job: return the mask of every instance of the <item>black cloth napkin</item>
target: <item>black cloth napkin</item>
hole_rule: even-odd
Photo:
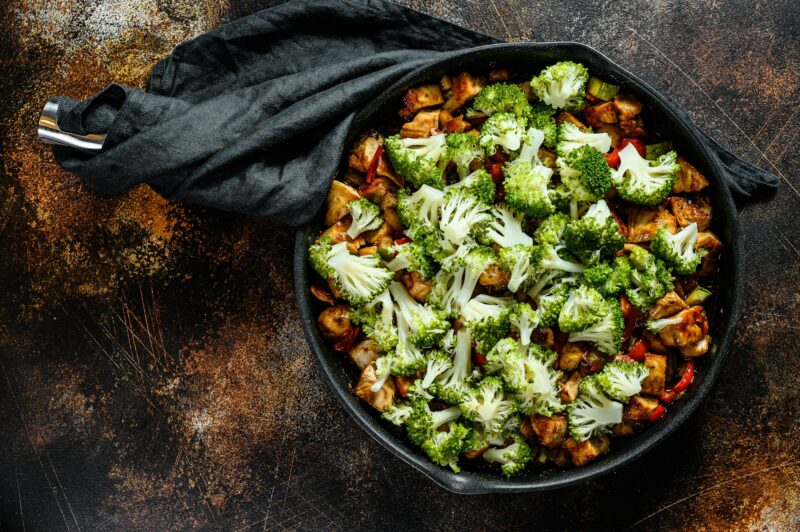
[[[107,133],[103,152],[92,154],[54,145],[55,161],[103,194],[117,194],[143,181],[168,199],[192,202],[224,210],[271,217],[293,226],[308,222],[324,200],[353,116],[363,105],[408,72],[453,51],[502,41],[381,0],[294,0],[235,21],[181,45],[153,68],[149,92],[114,84],[86,102],[60,98],[58,118],[59,128],[74,133]],[[754,179],[744,171],[741,178],[734,178],[732,189],[748,197],[778,184],[769,173]],[[747,164],[728,153],[736,162]]]

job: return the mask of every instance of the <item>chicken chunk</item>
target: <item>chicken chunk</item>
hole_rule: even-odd
[[[363,173],[367,173],[372,162],[377,148],[383,144],[383,137],[379,137],[365,136],[358,141],[349,156],[348,161],[349,167]],[[376,175],[386,177],[399,185],[403,184],[401,179],[391,169],[385,156],[380,156],[376,169]]]
[[[613,104],[617,111],[620,120],[630,120],[639,115],[642,110],[642,103],[632,96],[625,94],[617,94],[613,100]]]
[[[676,181],[672,190],[674,194],[695,192],[699,192],[709,185],[708,181],[699,170],[698,170],[687,160],[680,154],[677,158],[677,162],[680,166]]]
[[[351,219],[348,217],[337,222],[321,233],[318,241],[326,237],[330,238],[333,244],[341,242],[348,242],[347,248],[353,253],[357,252],[365,243],[363,235],[359,235],[355,239],[351,239],[346,233],[351,224]]]
[[[679,312],[688,308],[689,308],[681,297],[674,291],[670,291],[658,300],[655,303],[649,310],[650,319],[658,319],[674,315]]]
[[[680,350],[684,357],[689,358],[693,358],[701,356],[707,353],[710,347],[710,337],[707,335],[701,339],[693,344],[681,347]]]
[[[355,389],[356,396],[365,401],[378,411],[383,412],[387,407],[393,403],[396,393],[395,385],[393,379],[387,379],[383,385],[377,392],[373,392],[371,389],[378,379],[376,373],[376,366],[375,362],[370,362],[363,370]]]
[[[659,331],[659,338],[664,345],[682,347],[690,345],[700,341],[703,337],[707,335],[709,326],[704,308],[701,306],[695,306],[680,312],[673,317],[680,320],[680,322],[668,325]]]
[[[377,246],[380,249],[388,249],[392,247],[394,243],[393,234],[393,229],[385,222],[379,229],[363,233],[365,239],[367,243]]]
[[[611,138],[611,148],[614,149],[618,148],[623,137],[625,137],[625,133],[616,125],[604,125],[601,127],[596,128],[595,132],[600,133],[604,133],[608,134]]]
[[[583,377],[581,376],[580,372],[576,371],[570,375],[567,381],[562,384],[560,395],[562,402],[568,403],[573,401],[577,396],[578,388]]]
[[[637,117],[627,120],[620,119],[619,126],[620,130],[623,132],[625,137],[638,138],[646,137],[647,135],[642,117],[638,116]]]
[[[328,192],[327,199],[327,209],[324,222],[326,226],[330,226],[334,224],[346,215],[349,214],[348,203],[355,200],[359,199],[360,196],[356,190],[340,181],[334,179]]]
[[[598,437],[592,438],[582,442],[578,442],[571,438],[567,439],[564,443],[563,447],[569,455],[573,464],[577,467],[582,467],[608,451],[610,446],[610,438],[604,435]]]
[[[529,418],[532,431],[538,443],[545,447],[554,448],[561,446],[566,436],[568,422],[566,416],[559,414],[549,417],[537,414]]]
[[[494,289],[499,289],[504,288],[507,284],[510,276],[497,264],[490,264],[483,272],[479,278],[480,285],[486,287]]]
[[[605,102],[595,105],[584,107],[584,116],[589,125],[596,128],[611,124],[616,124],[619,120],[618,112],[616,107],[613,102]]]
[[[439,129],[439,122],[440,110],[424,110],[417,113],[413,120],[404,124],[401,128],[400,132],[400,136],[406,138],[427,138],[431,136],[431,129]]]
[[[496,69],[491,71],[489,75],[489,81],[493,83],[498,82],[504,82],[510,80],[510,74],[508,69],[502,68],[500,69]]]
[[[547,150],[543,148],[539,148],[538,152],[538,156],[544,166],[552,169],[556,169],[556,164],[557,156],[554,152]]]
[[[474,77],[468,72],[462,72],[452,79],[452,97],[442,106],[446,110],[451,111],[464,105],[469,100],[476,96],[486,84],[486,80],[482,78]]]
[[[694,201],[678,196],[670,197],[670,203],[671,209],[678,223],[681,227],[685,227],[693,223],[697,223],[698,231],[704,231],[710,226],[712,218],[712,207],[710,201],[705,197],[698,200]]]
[[[587,350],[584,344],[566,341],[561,349],[558,361],[558,368],[562,371],[573,371],[577,369]]]
[[[571,113],[567,111],[562,111],[557,114],[555,118],[558,125],[565,122],[570,123],[574,125],[583,131],[588,133],[589,128],[582,122]]]
[[[429,107],[440,105],[444,102],[442,92],[438,84],[431,84],[429,85],[424,85],[412,88],[407,91],[403,99],[403,103],[404,107],[398,112],[400,116],[408,119],[414,116],[420,110]]]
[[[667,210],[660,206],[655,207],[637,207],[629,209],[628,214],[628,241],[636,243],[649,241],[654,238],[659,228],[664,227],[672,234],[677,233],[677,221],[673,215]]]
[[[525,81],[517,84],[523,92],[529,102],[534,101],[538,99],[536,95],[532,91],[529,81]]]
[[[697,273],[698,276],[704,276],[709,275],[717,270],[717,262],[723,246],[718,237],[713,233],[709,231],[699,233],[697,241],[695,245],[695,249],[703,249],[707,250],[707,254],[703,257],[701,265]]]
[[[404,229],[398,213],[395,208],[386,208],[383,212],[383,216],[386,223],[395,231],[400,231]]]
[[[383,210],[397,207],[396,184],[389,180],[384,178],[376,178],[373,182],[362,186],[359,190],[361,196],[366,198],[373,203],[377,205]]]
[[[646,353],[644,363],[650,372],[641,385],[642,387],[641,394],[647,395],[658,396],[664,392],[666,378],[667,356],[650,353]]]
[[[404,271],[400,276],[400,280],[410,295],[416,300],[422,302],[426,301],[432,289],[433,283],[424,279],[418,272],[412,272]]]
[[[630,423],[635,423],[647,421],[652,413],[659,406],[659,399],[656,397],[647,397],[640,395],[633,395],[630,399],[623,412],[623,421]]]
[[[371,339],[365,339],[360,342],[351,348],[348,353],[348,356],[353,363],[362,371],[371,363],[377,359],[381,351],[381,350],[377,343]]]
[[[649,345],[649,349],[653,352],[663,354],[667,354],[667,347],[662,344],[660,338],[656,335],[645,330],[642,334],[643,338],[647,341]]]
[[[473,126],[469,122],[464,119],[463,116],[454,117],[448,110],[440,109],[438,118],[440,127],[448,133],[465,132]]]
[[[337,341],[343,339],[347,334],[352,326],[350,321],[349,308],[341,303],[325,308],[318,317],[318,323],[320,330],[325,338],[332,341]]]
[[[635,433],[635,429],[634,425],[626,422],[622,422],[617,424],[613,426],[612,431],[612,437],[624,437],[631,436]]]

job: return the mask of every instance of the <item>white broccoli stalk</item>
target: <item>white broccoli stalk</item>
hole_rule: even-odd
[[[389,290],[395,302],[395,312],[403,317],[404,322],[408,325],[412,343],[416,346],[426,348],[432,347],[439,342],[450,327],[447,321],[440,312],[434,310],[418,302],[409,295],[405,287],[401,283],[393,282],[389,284]]]
[[[585,132],[575,125],[569,122],[563,122],[559,128],[559,141],[557,147],[557,152],[559,156],[564,157],[571,151],[586,145],[592,146],[602,153],[607,153],[611,147],[611,138],[609,134],[605,133],[597,133]]]
[[[382,266],[382,261],[378,255],[367,255],[361,256],[350,254],[346,242],[341,242],[326,248],[326,244],[320,243],[325,249],[324,259],[327,266],[327,270],[337,286],[351,305],[358,306],[368,303],[384,291],[394,276],[392,272]],[[316,263],[323,257],[312,256],[312,261]],[[321,251],[312,251],[315,255],[319,255]]]
[[[417,191],[410,195],[406,194],[401,190],[398,200],[398,213],[406,226],[417,224],[432,226],[438,225],[439,215],[439,210],[444,201],[445,195],[443,191],[427,185],[422,185]]]
[[[623,405],[607,397],[603,392],[596,375],[589,375],[581,381],[576,399],[568,405],[569,431],[571,437],[580,443],[591,437],[610,433],[611,427],[621,422],[623,413]]]
[[[672,151],[661,156],[658,160],[650,161],[642,157],[633,144],[629,144],[619,152],[620,163],[617,169],[612,175],[612,181],[616,187],[619,194],[624,200],[641,205],[656,205],[662,202],[670,193],[675,182],[677,173],[680,169],[680,165],[676,161],[676,153]]]
[[[436,381],[430,388],[437,396],[444,400],[453,404],[458,404],[467,388],[467,382],[472,373],[472,341],[471,334],[467,328],[462,328],[456,334],[456,341],[455,352],[452,367],[444,372],[434,380]]]
[[[491,218],[489,207],[471,195],[463,193],[459,190],[454,190],[448,194],[441,208],[441,218],[439,224],[443,236],[442,247],[446,252],[451,253],[455,251],[457,247],[464,243],[472,233],[488,223]]]
[[[383,223],[381,216],[380,209],[378,206],[370,202],[365,198],[362,198],[348,203],[348,208],[352,217],[352,222],[346,233],[352,240],[363,232],[380,228]]]
[[[510,247],[518,244],[529,246],[533,244],[533,239],[523,231],[522,224],[524,219],[522,215],[503,205],[496,205],[492,212],[493,218],[488,227],[486,233],[487,237],[502,247]]]

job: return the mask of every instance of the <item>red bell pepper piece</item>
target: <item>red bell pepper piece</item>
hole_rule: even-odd
[[[627,355],[638,362],[643,362],[645,359],[645,355],[649,349],[649,345],[647,341],[643,339],[638,339],[634,344],[632,348],[628,351]]]
[[[495,198],[495,202],[501,202],[504,200],[505,196],[505,190],[503,185],[499,184],[496,188]]]
[[[660,419],[666,412],[666,408],[662,405],[658,405],[651,413],[648,418],[649,423],[654,423]]]
[[[646,147],[644,141],[640,139],[636,138],[624,138],[620,141],[619,150],[624,149],[628,144],[632,144],[639,153],[641,157],[646,157]]]
[[[638,310],[631,304],[626,296],[622,295],[619,300],[624,321],[625,326],[622,340],[625,341],[630,337],[636,325],[638,317]]]
[[[670,389],[666,390],[661,394],[660,399],[668,404],[673,401],[690,385],[694,378],[694,361],[690,360],[685,365],[684,370],[680,379],[675,386]]]
[[[494,154],[491,156],[491,160],[495,163],[504,163],[508,161],[509,157],[508,155],[500,150],[496,150]]]
[[[356,326],[350,328],[343,339],[338,342],[334,344],[333,349],[338,352],[345,353],[349,351],[353,344],[360,331],[360,326]]]
[[[616,168],[619,166],[620,162],[619,152],[619,148],[615,148],[614,150],[609,153],[603,154],[606,159],[608,166],[612,168]]]
[[[489,172],[494,182],[497,184],[501,183],[503,180],[502,164],[498,163],[494,163],[489,166]]]
[[[374,179],[376,175],[377,168],[383,151],[383,146],[379,145],[376,149],[367,171],[366,177],[365,179],[367,183],[371,183]]]
[[[473,359],[476,364],[482,367],[485,365],[486,361],[486,356],[480,353],[476,352],[473,355]]]
[[[395,239],[394,242],[395,245],[403,245],[408,243],[412,241],[411,240],[410,238],[406,236],[402,236],[402,237]]]

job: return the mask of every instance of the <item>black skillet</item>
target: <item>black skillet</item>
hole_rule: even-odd
[[[359,134],[396,118],[402,96],[408,88],[427,82],[436,82],[445,73],[455,74],[464,70],[482,72],[498,66],[528,76],[557,61],[570,60],[584,63],[592,74],[612,80],[645,104],[644,117],[650,133],[660,138],[672,140],[677,150],[694,163],[709,179],[714,210],[714,231],[725,245],[715,284],[715,298],[708,307],[713,348],[699,362],[697,376],[684,397],[671,406],[668,412],[660,421],[633,437],[613,440],[610,452],[587,466],[573,469],[535,468],[515,478],[505,479],[498,474],[466,465],[458,475],[434,464],[418,449],[407,444],[401,437],[386,427],[372,409],[359,401],[352,391],[355,375],[347,358],[330,350],[315,324],[319,310],[309,293],[308,245],[323,228],[320,213],[308,226],[298,231],[295,246],[294,268],[295,288],[303,327],[312,350],[329,385],[347,411],[364,430],[391,452],[448,490],[468,494],[495,492],[527,492],[560,488],[603,475],[635,460],[664,440],[689,417],[709,392],[731,347],[742,294],[743,265],[738,218],[729,188],[731,172],[742,172],[742,162],[728,153],[693,125],[684,111],[649,84],[623,69],[595,50],[576,43],[512,43],[486,46],[449,54],[446,58],[414,71],[396,83],[362,110],[354,120],[349,139],[341,154],[332,154],[344,161],[348,149]],[[746,171],[758,173],[758,169],[747,167]]]

